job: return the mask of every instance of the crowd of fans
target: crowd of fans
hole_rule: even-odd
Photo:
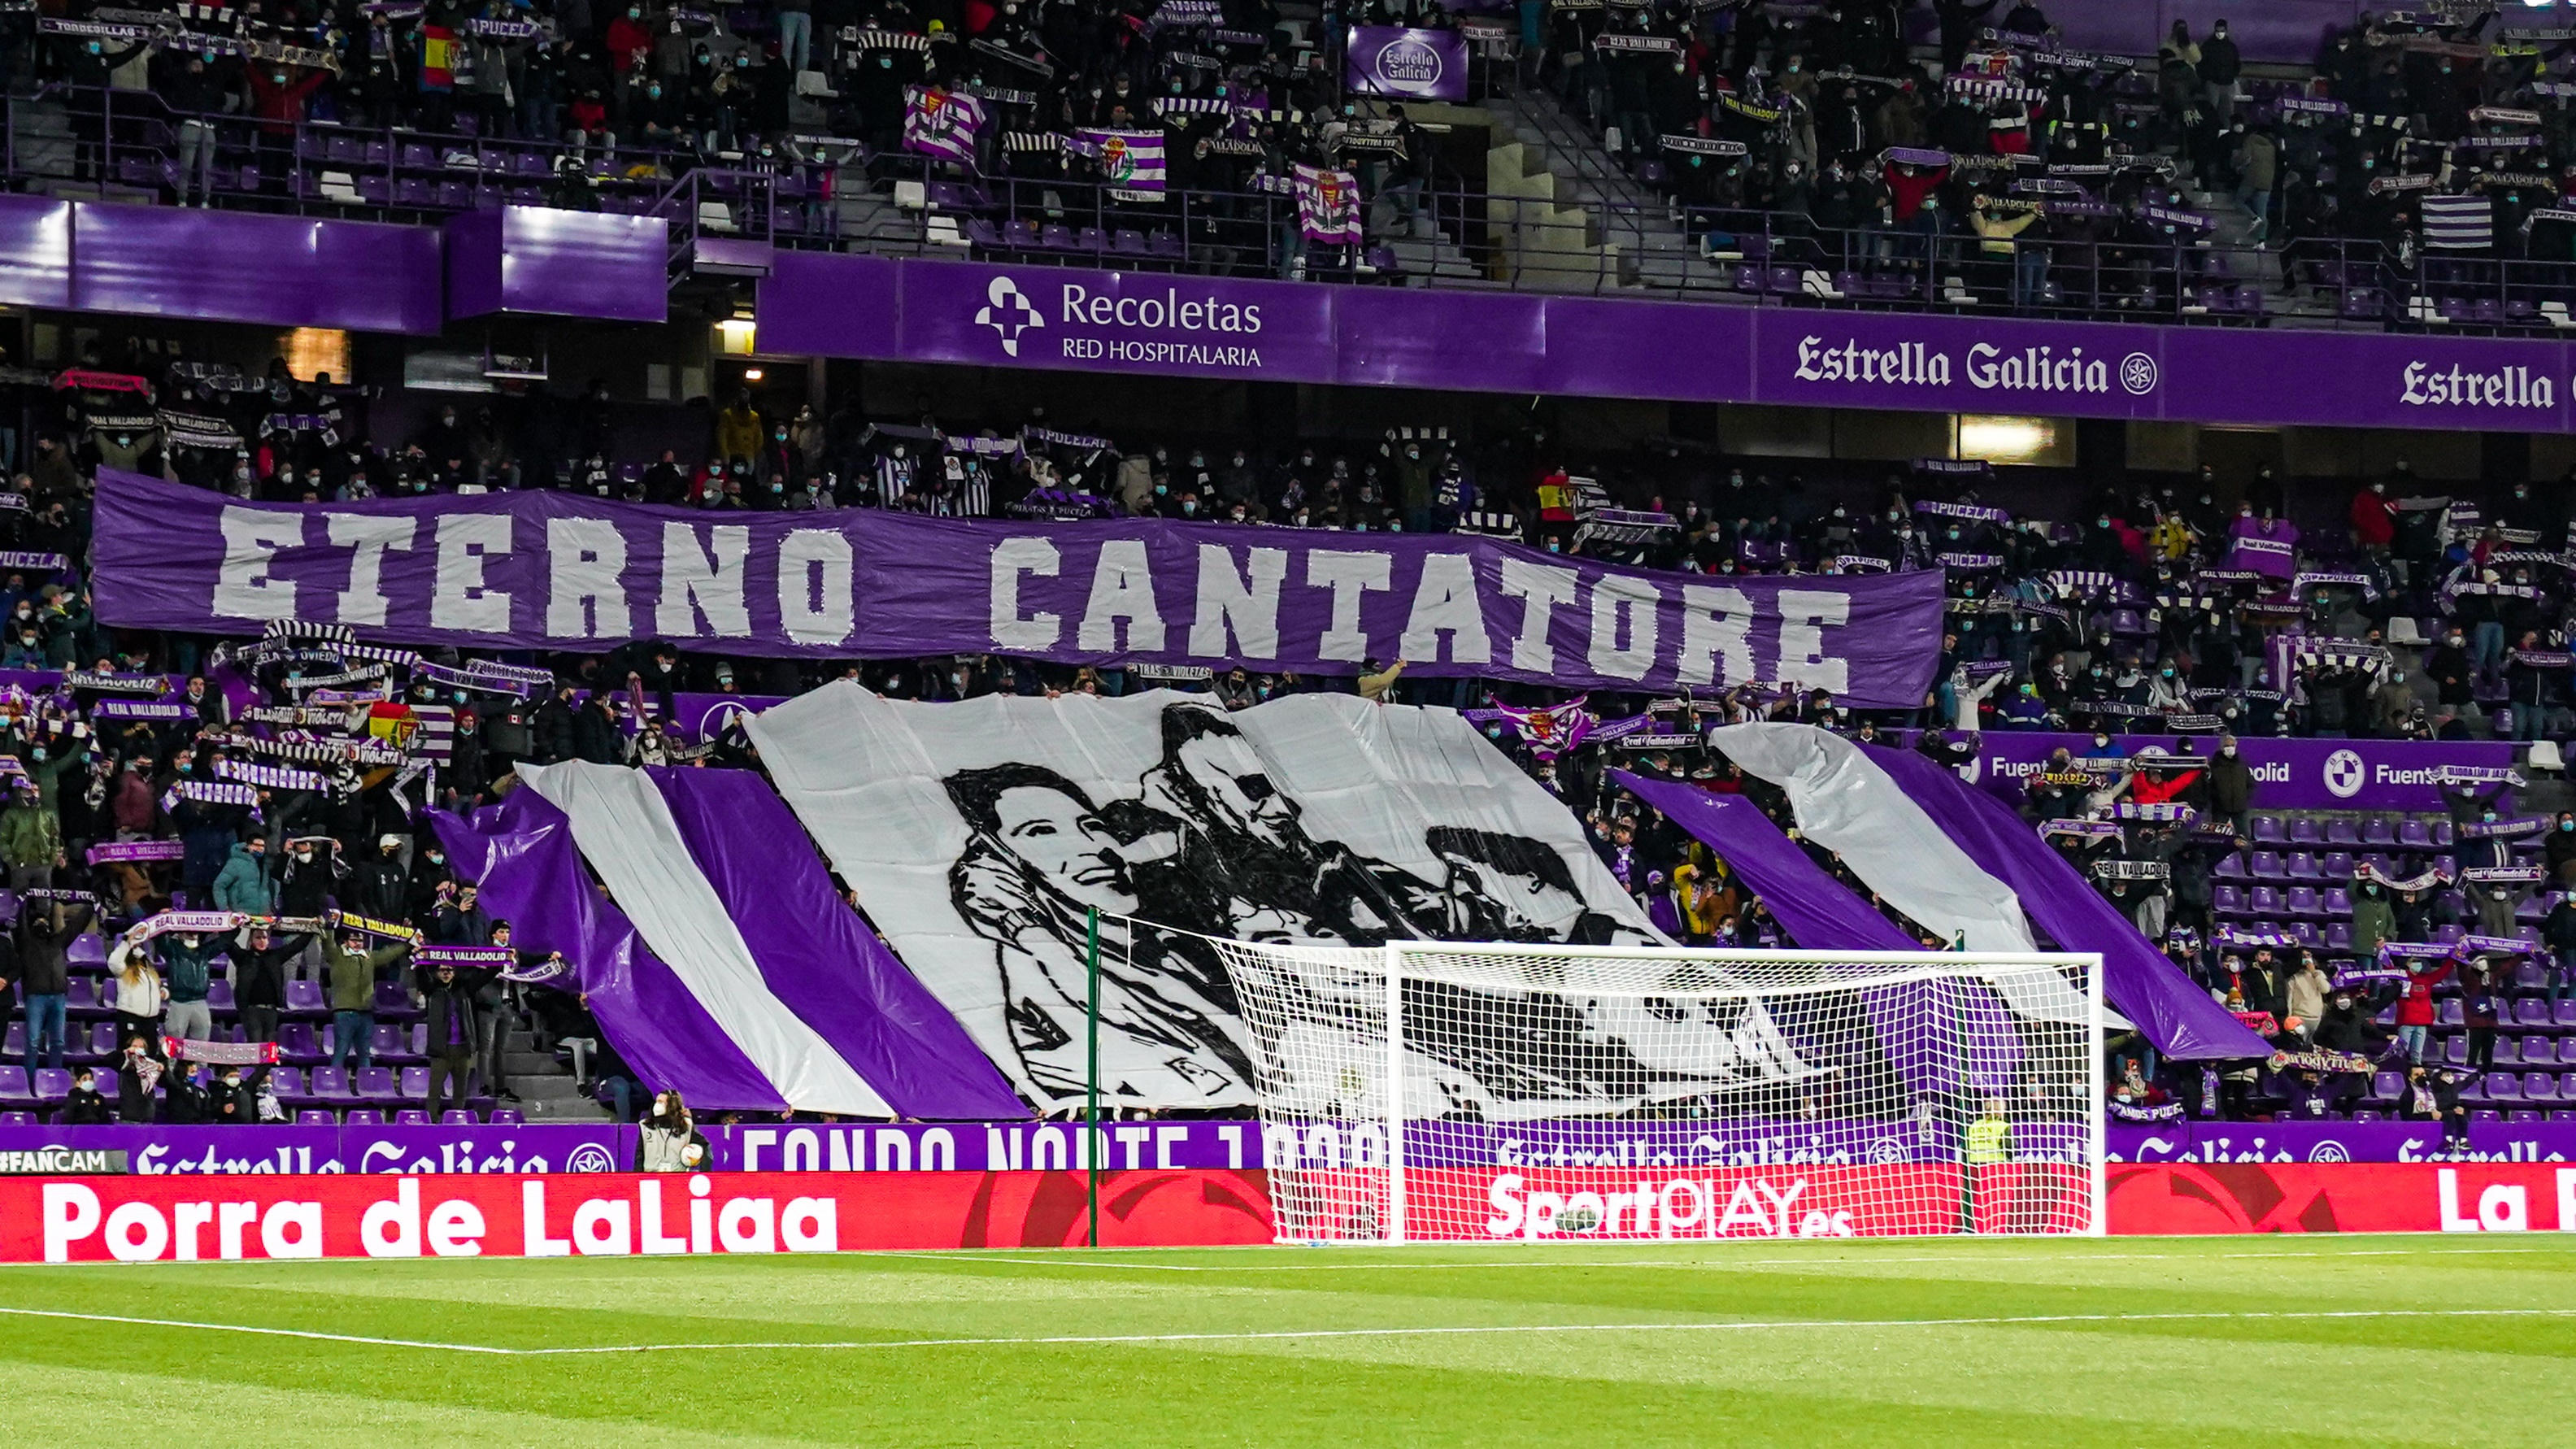
[[[2280,286],[2331,285],[2372,313],[2423,288],[2429,310],[2446,284],[2496,280],[2464,260],[2576,260],[2576,215],[2559,202],[2576,144],[2567,104],[2576,50],[2503,7],[2379,16],[2327,37],[2311,68],[2248,66],[2222,17],[2197,33],[2180,20],[2151,57],[2073,51],[2034,0],[1932,0],[1937,48],[1908,46],[1908,13],[1892,0],[1793,4],[1555,8],[1523,18],[1528,70],[1602,131],[1640,179],[1660,189],[1726,251],[1891,284],[1890,295],[1931,296],[1932,272],[1965,277],[1984,300],[2109,312],[2201,305],[2259,311],[2261,277],[2217,247],[2221,209],[2242,214],[2231,234],[2281,250]],[[2516,318],[2534,319],[2537,295],[2524,294]]]
[[[504,1097],[499,1045],[513,1020],[533,1020],[546,1039],[600,1044],[584,1074],[635,1088],[580,1007],[535,960],[439,977],[396,960],[403,939],[334,929],[332,908],[441,946],[507,945],[445,862],[421,812],[488,801],[520,760],[758,767],[734,712],[681,709],[691,694],[781,697],[845,676],[900,698],[1205,687],[1231,707],[1316,688],[1450,707],[1574,705],[1610,717],[1660,711],[1659,740],[1746,718],[1796,719],[1967,758],[1983,731],[2065,729],[2092,735],[2086,760],[2035,777],[2033,824],[2112,816],[2118,806],[2192,806],[2199,830],[2153,815],[2065,839],[2080,867],[2215,993],[2278,1022],[2319,1020],[2250,978],[2217,899],[2249,825],[2250,784],[2228,736],[2567,737],[2564,488],[2513,487],[2479,505],[2393,468],[2302,531],[2280,479],[2153,474],[2066,484],[2071,520],[2019,518],[1985,501],[1999,486],[1984,465],[1929,459],[1877,479],[1820,479],[1675,438],[1604,457],[1536,424],[1471,436],[1425,426],[1354,440],[1119,440],[1056,428],[1040,413],[1008,429],[872,420],[849,405],[771,409],[746,392],[715,413],[704,447],[646,462],[623,455],[607,390],[443,404],[401,427],[395,403],[328,379],[238,375],[138,347],[55,375],[11,372],[35,441],[0,512],[0,669],[31,671],[8,682],[0,856],[23,916],[6,976],[24,1008],[30,1066],[63,1064],[63,962],[86,929],[105,941],[175,905],[239,917],[219,930],[152,933],[115,948],[120,1038],[152,1057],[161,1031],[203,1028],[209,961],[225,956],[244,1035],[273,1041],[287,984],[306,977],[330,993],[334,1058],[365,1062],[378,1008],[426,1015],[442,1099]],[[962,516],[1210,518],[1244,526],[1489,533],[1565,554],[1713,574],[1942,569],[1952,618],[1932,688],[1915,709],[1855,712],[1827,695],[1759,687],[1679,701],[1426,676],[1386,659],[1354,678],[1059,666],[990,656],[840,663],[687,655],[649,640],[603,655],[494,659],[361,651],[333,638],[246,641],[110,630],[96,622],[83,577],[94,469],[106,464],[263,500],[318,501],[546,487],[716,511],[888,507]],[[1610,761],[1761,794],[1710,751],[1599,746],[1555,757],[1497,721],[1490,733],[1585,820],[1617,877],[1676,940],[1778,941],[1779,930],[1714,857],[1602,782]],[[2547,913],[2555,950],[2576,945],[2576,914],[2519,885],[2502,903],[2458,895],[2457,863],[2429,847],[2386,851],[2381,884],[2355,883],[2353,956],[2451,924],[2499,938]],[[320,766],[264,742],[282,711],[339,715],[342,735],[379,752]],[[2194,737],[2191,770],[2098,771],[2139,733]],[[2399,921],[2362,941],[2361,918],[2383,888]],[[2460,797],[2463,825],[2497,805],[2484,785]],[[2158,862],[2163,874],[2104,876],[2108,859]]]

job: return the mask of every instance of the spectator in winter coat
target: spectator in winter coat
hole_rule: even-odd
[[[21,928],[20,966],[23,973],[20,985],[26,1012],[26,1064],[31,1074],[40,1064],[58,1069],[63,1065],[66,1042],[65,1006],[68,987],[68,947],[88,925],[95,912],[90,905],[71,905],[59,900],[27,902]]]
[[[278,914],[275,883],[267,867],[267,842],[256,836],[232,847],[226,864],[213,881],[212,889],[215,909],[256,916],[268,916]]]
[[[410,881],[399,856],[404,839],[396,833],[379,836],[377,853],[354,868],[348,882],[347,897],[356,911],[380,921],[403,921],[410,911]]]
[[[334,1044],[331,1065],[338,1069],[354,1053],[354,1066],[362,1070],[371,1066],[376,986],[379,974],[410,956],[412,946],[400,941],[369,952],[365,936],[348,931],[323,947],[329,971],[331,1005],[334,1013]]]
[[[22,779],[13,788],[9,808],[0,815],[0,863],[6,863],[11,890],[51,887],[54,870],[65,863],[58,815],[43,805],[36,787]]]
[[[74,1126],[111,1124],[114,1118],[104,1098],[98,1089],[92,1069],[85,1065],[76,1069],[71,1089],[67,1097],[60,1121],[64,1124]]]
[[[2250,766],[2243,760],[2238,742],[2233,735],[2221,735],[2217,753],[2208,766],[2204,781],[2213,815],[2227,823],[2240,840],[2250,839],[2250,807],[2254,784]]]
[[[238,944],[230,951],[235,969],[235,994],[246,1037],[255,1042],[275,1041],[279,1014],[284,1007],[285,964],[305,951],[310,938],[302,933],[273,938],[267,926],[252,924],[237,933]]]
[[[415,971],[415,986],[424,998],[430,1064],[427,1107],[434,1120],[445,1105],[459,1104],[467,1098],[470,1072],[479,1041],[480,1016],[475,997],[481,985],[495,973],[460,969],[444,962],[434,968]]]
[[[574,714],[571,725],[572,757],[591,764],[614,765],[623,763],[624,740],[616,721],[613,699],[606,691],[597,692]]]
[[[2430,1030],[2435,1020],[2433,989],[2453,974],[2453,964],[2447,961],[2436,964],[2418,958],[2408,961],[2406,978],[2399,985],[2396,1012],[2397,1036],[2410,1061],[2420,1066],[2425,1059]]]
[[[211,975],[210,961],[232,939],[229,935],[212,937],[191,933],[171,933],[157,938],[166,995],[164,1028],[168,1035],[189,1040],[211,1040],[213,1031],[207,999]]]

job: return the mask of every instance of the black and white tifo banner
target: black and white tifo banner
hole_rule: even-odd
[[[989,697],[959,704],[901,703],[841,682],[755,716],[748,727],[780,790],[899,957],[1041,1109],[1078,1102],[1086,1088],[1086,908],[1102,911],[1102,1089],[1120,1106],[1213,1107],[1251,1104],[1255,1056],[1271,1048],[1239,1012],[1234,984],[1207,938],[1374,946],[1392,937],[1600,944],[1664,944],[1587,845],[1575,817],[1450,712],[1369,704],[1345,694],[1294,695],[1229,715],[1201,696],[1162,691],[1114,699]],[[1418,1002],[1407,1040],[1423,1044],[1409,1088],[1496,1120],[1549,1115],[1804,1073],[1795,1052],[1757,1007],[1705,1023],[1708,1042],[1670,1021],[1635,1021],[1598,1002],[1539,996],[1510,1000],[1445,987]]]

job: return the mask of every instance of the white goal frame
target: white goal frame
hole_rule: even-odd
[[[1406,982],[1429,980],[1500,993],[1549,991],[1533,977],[1517,989],[1509,978],[1512,961],[1699,964],[1745,980],[1745,990],[1690,993],[1705,1001],[1847,994],[1949,980],[1981,981],[2010,1001],[2010,983],[2036,984],[2049,999],[2040,1009],[2015,1012],[2016,1020],[2054,1025],[2062,1073],[2056,1078],[2070,1094],[2079,1084],[2084,1096],[2080,1116],[2055,1117],[2083,1146],[2086,1192],[2078,1225],[2001,1229],[2094,1236],[2107,1232],[2107,1085],[2103,1043],[2108,1017],[2102,989],[2102,958],[2098,953],[1854,952],[1573,946],[1407,940],[1364,949],[1226,942],[1247,954],[1332,963],[1351,970],[1373,957],[1385,978],[1377,1009],[1385,1014],[1384,1083],[1403,1084],[1417,1064],[1409,1063]],[[1459,1237],[1414,1234],[1408,1188],[1406,1089],[1398,1086],[1375,1094],[1384,1114],[1384,1198],[1375,1231],[1329,1240],[1360,1243],[1459,1242]],[[1433,968],[1424,958],[1465,956],[1496,965],[1495,971]],[[1297,1128],[1276,1112],[1268,1090],[1262,1096],[1265,1136]],[[2082,1031],[2082,1073],[2063,1060],[2064,1035]],[[1596,984],[1568,989],[1564,994],[1619,995]],[[1626,994],[1673,997],[1687,994],[1649,986]],[[1280,1242],[1314,1241],[1293,1233],[1283,1211]],[[1963,1123],[1955,1166],[1970,1166]],[[1936,1157],[1916,1161],[1940,1168],[1954,1164]],[[1252,988],[1246,982],[1247,1017],[1253,1016]],[[2042,972],[2056,973],[2056,995]],[[1971,1220],[1957,1231],[1978,1231]]]

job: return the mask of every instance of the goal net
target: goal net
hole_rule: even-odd
[[[1221,942],[1252,1037],[1272,1199],[1281,1242],[1556,1241],[1937,1234],[2073,1234],[2102,1232],[2104,1137],[2099,956],[1777,952],[1405,943],[1369,948]]]

